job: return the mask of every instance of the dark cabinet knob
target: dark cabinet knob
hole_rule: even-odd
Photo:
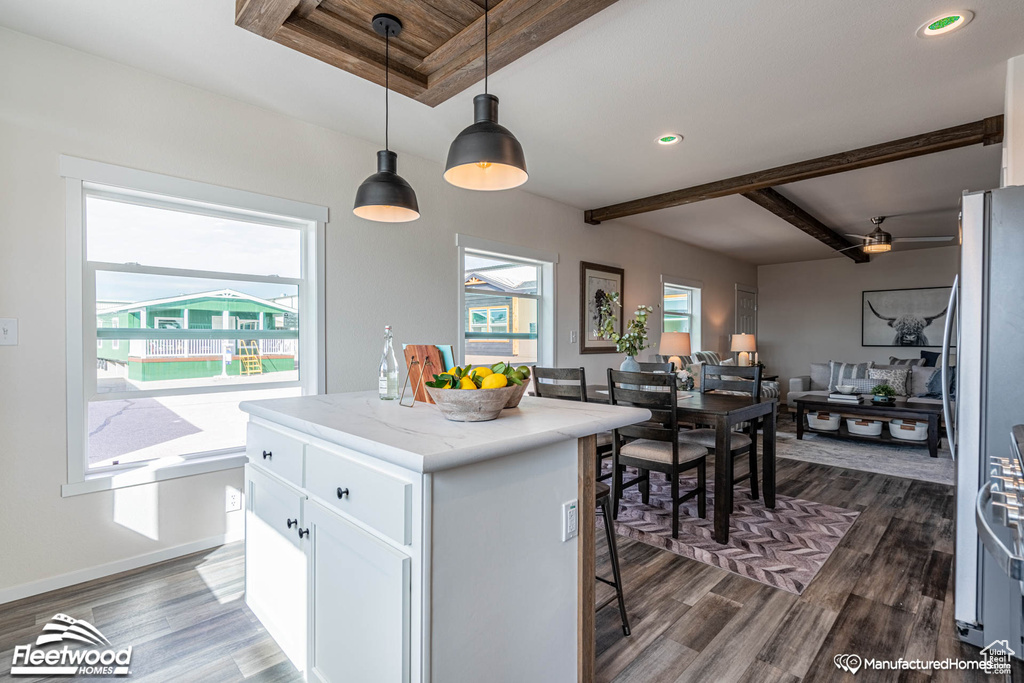
[[[269,459],[272,457],[272,453],[273,452],[264,450],[262,454],[263,459]]]
[[[287,525],[289,529],[293,527],[298,525],[298,519],[287,519]]]
[[[305,537],[309,535],[309,530],[308,528],[306,529],[299,529],[298,532],[299,537],[301,538]]]
[[[349,489],[345,488],[337,487],[337,498],[341,499],[349,495]]]

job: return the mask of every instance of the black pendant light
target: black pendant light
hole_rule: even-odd
[[[525,183],[528,178],[525,157],[521,144],[510,131],[498,123],[498,97],[488,94],[488,28],[489,2],[485,2],[485,93],[474,97],[474,123],[459,134],[450,146],[444,177],[450,184],[466,189],[487,191],[511,189]]]
[[[353,212],[357,216],[369,220],[381,222],[407,222],[419,218],[418,204],[415,192],[406,180],[397,174],[397,154],[388,149],[389,103],[389,38],[400,34],[403,26],[398,18],[387,14],[377,14],[371,22],[375,32],[385,38],[386,49],[385,102],[385,149],[377,152],[377,172],[364,180],[357,190]]]

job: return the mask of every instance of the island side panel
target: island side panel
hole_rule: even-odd
[[[575,439],[432,475],[431,604],[431,681],[569,681],[577,678],[577,538],[562,542],[562,504],[578,498],[578,445]]]
[[[596,474],[596,436],[579,438],[577,445],[578,459],[578,472],[577,483],[580,517],[577,550],[577,677],[578,683],[589,683],[594,680],[596,627],[595,622],[595,586],[596,578],[595,516],[596,512],[595,490]]]

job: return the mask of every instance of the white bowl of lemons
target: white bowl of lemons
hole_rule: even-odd
[[[443,374],[434,376],[434,380],[426,383],[426,390],[445,418],[452,421],[468,422],[487,421],[496,419],[505,407],[516,407],[525,390],[529,376],[529,369],[524,366],[517,368],[505,363],[497,363],[490,367],[480,366],[453,367]]]

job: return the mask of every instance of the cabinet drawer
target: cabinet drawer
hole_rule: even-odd
[[[306,451],[306,488],[331,506],[366,524],[398,542],[406,545],[411,543],[411,506],[412,484],[357,462],[340,452],[326,450],[310,445]]]
[[[292,436],[249,422],[247,428],[246,452],[250,461],[266,468],[285,479],[299,486],[303,484],[303,443]]]

